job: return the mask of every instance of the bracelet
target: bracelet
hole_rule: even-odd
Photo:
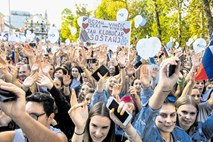
[[[75,132],[74,130],[74,134],[79,135],[83,135],[85,132],[85,128],[84,131],[81,133],[80,134]]]

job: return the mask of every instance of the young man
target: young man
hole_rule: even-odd
[[[0,141],[3,142],[13,141],[14,142],[27,142],[25,141],[36,142],[40,141],[47,142],[67,142],[67,139],[65,135],[58,129],[56,129],[50,126],[51,123],[54,117],[54,105],[53,107],[54,102],[53,98],[47,95],[48,94],[38,93],[33,95],[27,98],[27,104],[25,101],[25,92],[21,89],[13,84],[4,82],[5,81],[0,80],[0,89],[6,90],[11,92],[15,94],[17,98],[15,101],[5,102],[0,102],[0,108],[18,124],[21,129],[18,129],[14,131],[10,131],[2,132],[0,134]]]

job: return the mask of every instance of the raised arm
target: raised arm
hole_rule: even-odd
[[[14,101],[8,102],[2,103],[4,102],[0,102],[0,107],[2,110],[3,111],[14,120],[26,135],[28,139],[32,142],[44,141],[47,142],[51,141],[52,142],[66,142],[68,141],[62,138],[61,138],[52,132],[46,127],[37,121],[32,118],[25,110],[25,103],[26,105],[25,97],[25,93],[23,90],[16,86],[10,83],[7,83],[1,80],[0,83],[0,88],[14,93],[17,97],[18,98]]]
[[[171,58],[167,59],[164,61],[160,70],[159,82],[154,91],[154,93],[149,100],[149,105],[153,110],[157,110],[160,109],[160,108],[168,95],[173,89],[173,88],[177,81],[180,69],[180,63],[178,58],[174,57],[175,58]],[[172,76],[168,77],[167,74],[167,66],[170,65],[176,65],[175,72]]]

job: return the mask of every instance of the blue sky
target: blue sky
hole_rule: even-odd
[[[9,15],[9,1],[10,1],[10,9],[13,10],[29,11],[31,14],[35,14],[39,13],[40,14],[44,14],[46,9],[48,13],[48,19],[50,20],[51,24],[55,24],[59,28],[61,20],[61,11],[65,8],[69,8],[74,14],[75,10],[75,4],[86,4],[87,9],[90,10],[94,9],[97,7],[101,0],[5,0],[0,0],[0,12],[7,16]]]

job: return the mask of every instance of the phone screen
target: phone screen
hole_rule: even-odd
[[[6,102],[16,100],[17,97],[15,97],[17,96],[12,93],[8,91],[0,89],[0,102]]]
[[[96,79],[94,80],[99,81],[100,78],[97,73],[99,72],[101,75],[102,76],[103,76],[108,73],[108,69],[103,65],[101,66],[91,75]]]
[[[96,63],[96,59],[87,59],[87,63]]]
[[[117,111],[117,107],[118,109],[119,104],[113,99],[111,103],[108,108],[111,110],[113,107],[115,109],[114,113],[117,118],[118,118],[123,124],[128,117],[130,115],[126,112],[123,112],[125,113],[121,116]]]
[[[136,69],[141,65],[143,64],[141,63],[143,62],[139,61],[134,65],[135,70]]]

